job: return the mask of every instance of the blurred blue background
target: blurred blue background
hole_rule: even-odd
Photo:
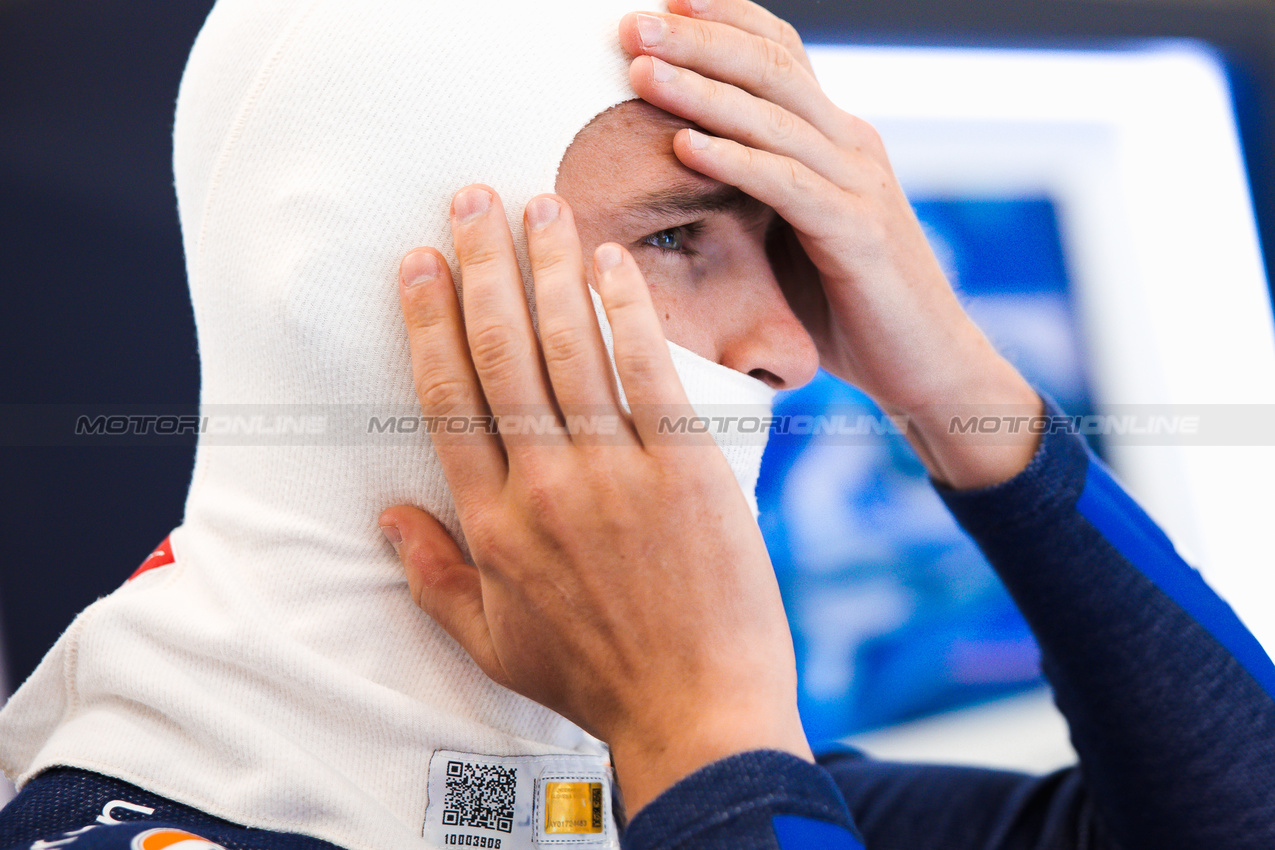
[[[808,736],[820,742],[1010,693],[1040,684],[1039,652],[1027,627],[991,568],[949,515],[903,435],[799,435],[773,432],[757,487],[762,525],[785,599],[797,651],[800,705]],[[945,198],[914,201],[914,207],[966,310],[1034,385],[1075,416],[1093,412],[1054,205],[1046,198]],[[849,423],[881,412],[864,394],[822,371],[813,383],[779,397],[776,414],[844,416]]]

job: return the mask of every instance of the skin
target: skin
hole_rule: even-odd
[[[910,421],[909,438],[936,480],[961,489],[995,484],[1022,471],[1037,447],[1032,435],[992,445],[946,433],[952,411],[1040,414],[1041,400],[964,315],[926,242],[872,127],[836,108],[820,91],[794,30],[748,0],[671,0],[669,15],[627,16],[620,27],[635,90],[652,107],[620,107],[583,132],[562,163],[557,194],[534,199],[524,213],[541,333],[534,334],[500,200],[490,187],[467,187],[453,199],[453,235],[465,288],[463,314],[449,272],[434,248],[414,250],[404,261],[399,285],[419,398],[425,415],[539,409],[609,411],[625,421],[618,438],[566,433],[532,441],[501,433],[435,440],[473,556],[470,565],[438,522],[408,505],[386,510],[379,522],[402,558],[413,597],[495,680],[564,715],[609,743],[630,814],[698,767],[734,753],[770,747],[811,759],[796,709],[796,679],[790,634],[761,536],[725,460],[706,435],[695,452],[658,438],[651,410],[686,403],[663,338],[780,388],[803,384],[818,362]],[[601,295],[614,333],[616,367],[634,416],[624,417],[586,291],[591,282]],[[650,196],[712,196],[733,186],[755,201],[686,214],[684,202],[652,214]]]
[[[788,269],[775,262],[768,247],[782,223],[772,209],[730,187],[687,168],[673,154],[674,137],[691,123],[641,101],[628,101],[601,115],[578,135],[561,162],[555,189],[574,211],[584,252],[589,257],[601,243],[615,240],[631,252],[651,289],[651,296],[667,338],[706,358],[762,380],[777,389],[793,389],[810,381],[820,361],[814,342],[788,302],[783,288],[793,277]],[[687,207],[684,211],[662,210],[653,205],[656,200]],[[697,204],[719,204],[722,209],[691,209]]]

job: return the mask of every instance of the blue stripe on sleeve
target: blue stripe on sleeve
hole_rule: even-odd
[[[1241,622],[1230,607],[1211,590],[1197,571],[1190,567],[1177,553],[1169,539],[1112,477],[1100,461],[1091,455],[1084,488],[1076,505],[1078,512],[1097,529],[1117,551],[1210,633],[1253,677],[1271,696],[1275,699],[1275,667],[1259,643]]]
[[[847,830],[833,823],[794,815],[777,815],[772,818],[772,825],[781,850],[864,850],[863,845]]]

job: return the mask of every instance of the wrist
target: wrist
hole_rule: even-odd
[[[629,819],[678,781],[715,762],[741,753],[759,750],[783,751],[813,763],[814,758],[798,716],[794,699],[790,706],[768,707],[716,707],[690,711],[678,718],[665,714],[659,728],[640,732],[634,729],[615,736],[610,742],[612,757]]]
[[[949,401],[918,406],[904,412],[908,422],[908,438],[934,480],[953,489],[966,490],[984,488],[1009,480],[1026,468],[1039,447],[1039,434],[1029,423],[1043,415],[1043,402],[1029,383],[1002,357],[995,355],[995,360],[980,368],[969,383],[952,390],[947,394]]]

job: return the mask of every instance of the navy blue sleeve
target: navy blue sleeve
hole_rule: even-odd
[[[621,839],[624,850],[672,850],[676,848],[708,850],[863,850],[863,845],[853,827],[844,799],[826,770],[789,754],[772,751],[755,751],[717,761],[677,783],[641,810],[625,830]]]
[[[1081,765],[1040,779],[1002,772],[877,763],[850,752],[821,760],[836,779],[870,850],[993,850],[1076,848],[1252,850],[1275,848],[1275,667],[1232,611],[1177,554],[1162,533],[1075,435],[1048,433],[1030,467],[1007,483],[980,491],[940,491],[949,508],[990,559],[1042,645],[1042,665],[1067,722]]]

